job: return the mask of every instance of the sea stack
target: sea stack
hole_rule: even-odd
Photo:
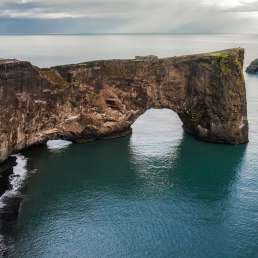
[[[251,62],[251,64],[247,67],[246,72],[250,74],[258,74],[258,59],[255,59],[255,60]]]

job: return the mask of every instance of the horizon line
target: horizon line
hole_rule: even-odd
[[[258,35],[258,33],[207,33],[203,32],[197,33],[161,33],[157,32],[149,33],[109,33],[102,32],[104,33],[0,33],[0,36],[40,36],[44,35],[49,36],[83,36],[83,35],[87,36],[94,35],[92,36],[103,35],[254,35],[252,36]]]

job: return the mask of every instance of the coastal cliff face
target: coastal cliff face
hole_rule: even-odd
[[[245,85],[243,75],[243,67],[244,49],[232,49],[218,52],[160,59],[154,56],[144,57],[137,57],[131,60],[120,60],[98,61],[41,69],[32,65],[28,62],[13,60],[0,60],[0,161],[5,160],[10,154],[35,144],[42,143],[50,139],[63,138],[81,142],[100,138],[117,137],[129,132],[131,126],[138,117],[150,108],[169,108],[176,112],[182,121],[185,131],[202,140],[218,143],[240,144],[248,142],[248,128]]]

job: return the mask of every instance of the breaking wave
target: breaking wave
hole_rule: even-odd
[[[9,185],[10,185],[9,189],[4,192],[0,198],[0,208],[4,208],[7,204],[9,199],[15,198],[21,194],[20,191],[23,185],[28,173],[27,174],[28,170],[26,168],[28,159],[22,155],[20,154],[15,154],[17,155],[13,155],[16,159],[16,164],[13,168],[13,172],[9,177]]]

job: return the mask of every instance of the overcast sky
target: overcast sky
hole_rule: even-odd
[[[258,0],[0,0],[0,33],[258,33]]]

